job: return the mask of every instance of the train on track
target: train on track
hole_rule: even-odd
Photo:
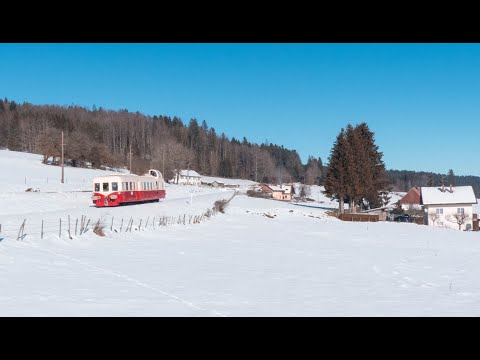
[[[92,198],[93,204],[97,207],[111,207],[128,204],[150,202],[157,202],[166,196],[165,183],[161,171],[150,169],[147,174],[141,176],[132,174],[124,175],[111,175],[93,178],[93,193]]]

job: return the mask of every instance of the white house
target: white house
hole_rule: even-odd
[[[181,170],[176,173],[175,179],[175,183],[177,184],[192,185],[197,185],[197,186],[201,185],[201,177],[196,171],[192,170]]]
[[[441,187],[421,187],[421,199],[427,217],[428,225],[433,226],[439,226],[464,230],[472,230],[473,209],[472,205],[477,203],[477,201],[472,186],[462,186],[445,188],[444,186]]]

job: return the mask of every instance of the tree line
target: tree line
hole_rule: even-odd
[[[195,119],[190,119],[187,125],[180,118],[161,115],[147,116],[137,112],[130,112],[126,109],[115,111],[98,108],[94,105],[91,109],[79,106],[33,105],[26,102],[19,104],[14,101],[5,99],[0,101],[0,148],[42,154],[46,163],[58,164],[61,153],[61,131],[65,136],[65,158],[71,166],[80,167],[90,166],[95,168],[108,167],[128,167],[130,149],[132,153],[132,173],[142,174],[149,168],[159,169],[167,180],[173,178],[175,169],[193,169],[206,176],[248,179],[260,182],[277,183],[301,181],[310,184],[322,184],[324,176],[324,169],[321,158],[309,157],[307,164],[303,164],[297,152],[266,141],[261,144],[249,142],[245,136],[242,140],[227,137],[224,133],[218,134],[214,128],[208,126],[205,120],[200,123]]]
[[[445,174],[420,171],[396,170],[388,170],[387,175],[392,186],[392,190],[405,192],[416,186],[422,187],[423,186],[436,186],[441,187],[443,183],[444,187],[455,186],[472,186],[472,187],[477,198],[480,198],[480,176],[463,176],[455,175],[452,168]]]

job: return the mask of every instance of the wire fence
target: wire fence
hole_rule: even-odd
[[[111,216],[111,218],[104,215],[98,219],[83,215],[79,218],[75,218],[68,215],[57,220],[50,219],[32,222],[25,218],[21,224],[0,224],[0,241],[6,238],[16,239],[18,241],[30,237],[43,239],[45,235],[50,234],[56,235],[60,238],[67,238],[72,239],[83,235],[89,232],[93,232],[100,236],[104,235],[103,230],[108,229],[113,232],[120,233],[132,233],[132,231],[144,231],[148,229],[155,230],[170,226],[199,224],[222,212],[226,206],[239,192],[235,192],[228,200],[217,200],[212,207],[200,214],[194,215],[184,213],[177,216],[156,215],[137,218],[132,217],[127,218]]]

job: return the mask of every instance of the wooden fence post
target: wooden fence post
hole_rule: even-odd
[[[153,229],[155,229],[155,215],[152,221]]]
[[[23,238],[23,231],[25,224],[26,220],[25,218],[21,226],[20,227],[17,237],[17,242],[20,238],[20,234],[21,234]]]
[[[121,233],[123,225],[123,219],[122,217],[120,231],[119,232]]]
[[[59,239],[61,236],[61,219],[60,217],[59,224]]]
[[[70,226],[70,215],[68,215],[68,229],[69,239],[72,239],[71,235]]]
[[[139,232],[141,229],[142,219],[140,219],[140,222],[138,228]]]
[[[88,227],[90,220],[89,218],[84,229],[84,234],[88,229]],[[85,218],[86,220],[86,215]]]
[[[44,222],[42,218],[41,231],[41,239],[43,239],[43,236]]]
[[[113,227],[113,224],[114,218],[112,215],[111,228],[110,230],[112,231]]]
[[[149,219],[149,215],[147,218],[147,220],[145,226],[145,230],[147,228]]]
[[[82,235],[84,227],[84,215],[81,215],[81,220],[80,229],[80,233],[78,234]]]
[[[75,236],[77,236],[77,232],[78,218],[76,218],[75,232]]]

